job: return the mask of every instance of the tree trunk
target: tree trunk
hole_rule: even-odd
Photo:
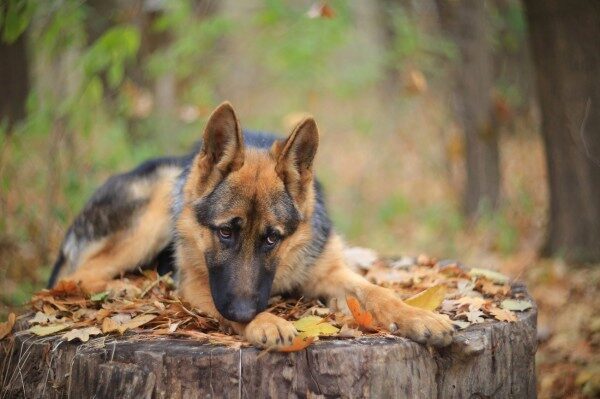
[[[26,114],[26,103],[30,85],[26,44],[26,34],[22,34],[14,43],[7,43],[0,39],[0,121],[7,120],[9,131],[10,131],[14,123],[23,119]]]
[[[353,340],[322,340],[297,353],[266,353],[253,348],[234,349],[178,339],[158,339],[134,333],[120,338],[105,337],[83,344],[60,342],[60,338],[36,338],[24,332],[0,342],[0,397],[70,398],[164,398],[219,397],[270,398],[327,397],[490,398],[534,398],[536,394],[534,357],[536,349],[536,307],[519,314],[519,321],[513,323],[491,322],[472,326],[457,333],[451,347],[437,351],[403,338],[390,339],[369,337]],[[524,287],[514,285],[513,292],[525,293]]]
[[[530,33],[531,46],[537,75],[537,86],[542,118],[541,128],[546,150],[550,199],[549,222],[544,254],[550,256],[562,256],[571,261],[600,262],[600,79],[600,3],[596,0],[580,0],[575,2],[556,0],[526,0],[525,4]]]
[[[455,1],[437,0],[441,26],[454,40],[458,48],[459,62],[455,69],[456,93],[455,107],[464,132],[466,155],[466,173],[467,177],[463,200],[463,207],[466,214],[470,216],[476,215],[483,205],[493,209],[498,205],[500,194],[500,178],[498,137],[497,132],[493,129],[491,100],[493,75],[491,47],[488,29],[489,23],[486,13],[485,2],[478,0],[461,0]]]

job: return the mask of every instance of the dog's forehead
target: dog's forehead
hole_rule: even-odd
[[[220,224],[225,223],[234,218],[240,218],[244,221],[264,226],[272,226],[280,224],[287,225],[291,219],[298,219],[297,210],[282,181],[278,176],[275,170],[275,162],[267,152],[250,150],[245,155],[244,165],[238,170],[228,175],[197,207],[199,218],[207,224]]]

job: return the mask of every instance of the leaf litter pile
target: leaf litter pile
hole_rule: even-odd
[[[60,282],[54,289],[38,291],[29,302],[33,312],[18,318],[27,324],[26,332],[41,336],[57,335],[63,340],[87,342],[92,338],[123,336],[133,339],[159,339],[163,337],[184,337],[202,342],[235,347],[250,346],[243,338],[220,327],[216,319],[199,312],[178,297],[170,275],[160,276],[155,271],[146,271],[139,275],[129,275],[115,282],[110,292],[103,292],[90,296],[85,294],[73,282]],[[471,325],[495,321],[514,322],[518,320],[516,312],[525,311],[534,305],[522,294],[512,294],[508,277],[488,269],[471,269],[467,271],[452,261],[438,261],[423,255],[416,258],[403,258],[396,260],[381,260],[370,250],[354,248],[347,251],[347,261],[372,282],[392,289],[409,305],[439,312],[448,316],[457,329],[465,329]],[[317,300],[275,298],[270,299],[268,311],[293,322],[299,334],[292,344],[279,350],[286,352],[299,351],[319,339],[350,338],[365,336],[391,337],[389,333],[377,326],[370,313],[362,309],[357,299],[349,296],[345,303],[349,312],[333,311]],[[10,334],[17,319],[12,313],[6,323],[0,323],[0,339]]]

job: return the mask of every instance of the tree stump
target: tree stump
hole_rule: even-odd
[[[322,340],[297,353],[266,353],[254,348],[235,349],[199,343],[184,339],[146,339],[140,334],[113,339],[96,339],[85,344],[65,342],[56,337],[42,338],[21,332],[0,342],[0,398],[168,398],[229,397],[257,398],[274,397],[352,397],[465,398],[535,398],[536,392],[534,356],[537,348],[536,331],[536,306],[519,314],[517,323],[489,322],[472,326],[456,333],[453,345],[437,351],[407,339],[371,338]],[[526,293],[523,285],[513,285],[513,292]]]

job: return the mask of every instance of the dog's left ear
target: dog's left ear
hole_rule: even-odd
[[[314,158],[317,150],[319,139],[319,135],[316,123],[311,116],[302,120],[293,130],[287,140],[283,141],[278,141],[273,145],[272,152],[277,162],[276,167],[276,171],[278,175],[282,180],[292,196],[297,202],[302,203],[305,198],[306,192],[312,183],[312,167]]]

